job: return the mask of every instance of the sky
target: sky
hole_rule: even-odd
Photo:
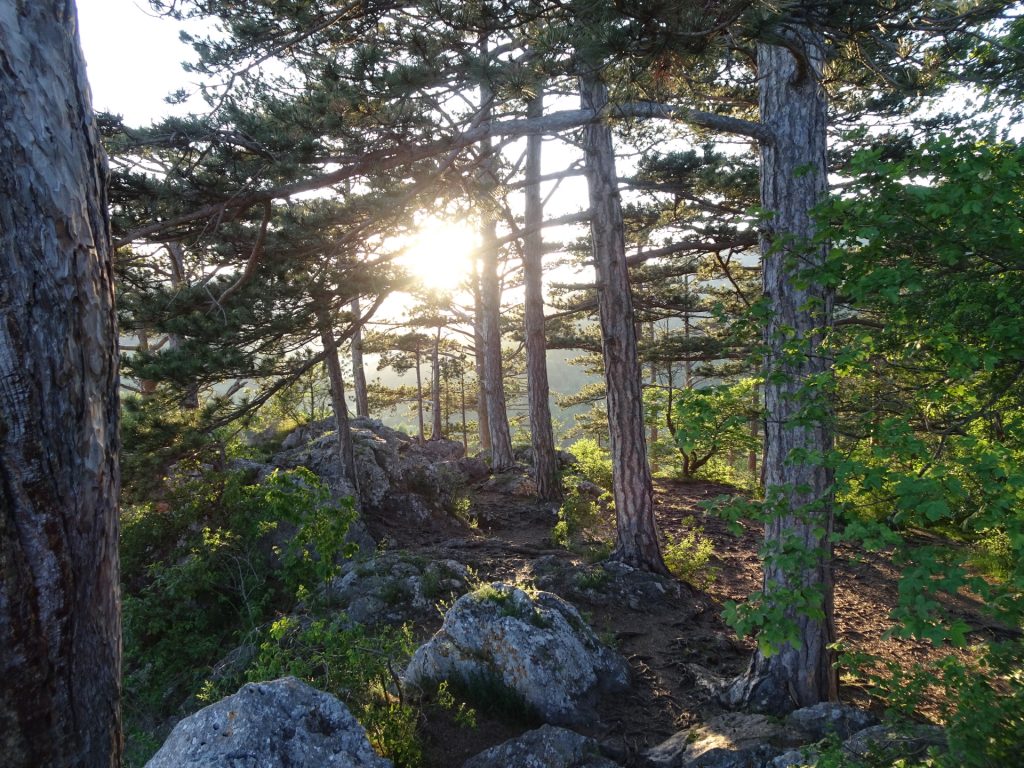
[[[188,112],[186,107],[169,105],[164,100],[168,94],[193,82],[194,76],[181,70],[181,62],[193,58],[191,48],[179,39],[180,24],[172,19],[158,17],[150,9],[146,0],[77,0],[80,38],[92,92],[94,110],[121,114],[129,125],[147,125],[163,116]]]

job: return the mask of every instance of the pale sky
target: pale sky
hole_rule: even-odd
[[[193,58],[192,49],[179,39],[180,24],[174,20],[155,16],[145,0],[77,0],[80,36],[92,92],[94,110],[122,114],[129,125],[146,125],[168,114],[185,114],[188,110],[184,106],[174,107],[163,100],[168,94],[193,82],[194,76],[181,70],[181,61]]]

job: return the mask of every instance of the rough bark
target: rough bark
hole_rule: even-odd
[[[492,471],[499,472],[511,468],[515,463],[512,448],[504,387],[500,323],[501,290],[498,275],[498,260],[500,248],[497,242],[496,223],[490,211],[485,210],[481,230],[480,286],[482,323],[483,387],[485,391]],[[486,191],[495,185],[494,158],[490,138],[481,142],[482,165],[482,186]],[[489,116],[493,93],[488,83],[482,83],[481,88],[481,100]],[[485,40],[481,45],[482,55],[486,58],[487,48]]]
[[[473,323],[474,341],[474,359],[477,390],[477,400],[476,409],[478,417],[478,436],[481,450],[490,450],[491,444],[487,402],[487,392],[485,386],[483,311],[483,304],[478,259],[474,259],[473,291],[474,295],[474,319]]]
[[[441,328],[437,328],[432,348],[431,367],[432,378],[431,385],[431,405],[432,413],[431,440],[439,440],[444,438],[443,430],[441,400],[440,350]]]
[[[109,224],[105,192],[106,171],[78,42],[75,9],[69,0],[36,0],[30,3],[0,3],[0,314],[0,622],[0,759],[6,767],[116,766],[120,761],[120,624],[117,496],[119,490],[117,337]]]
[[[357,417],[365,418],[369,416],[369,408],[368,391],[363,360],[362,324],[360,310],[360,302],[357,296],[350,303],[350,309],[355,325],[351,342],[351,351],[353,375],[353,384]]]
[[[603,122],[589,124],[583,133],[591,217],[592,246],[597,280],[598,306],[604,362],[610,442],[613,467],[613,492],[616,509],[616,547],[612,556],[636,568],[661,573],[668,573],[660,551],[654,514],[652,480],[647,460],[642,400],[641,373],[638,357],[634,315],[625,251],[624,226],[616,179],[614,151],[610,127]],[[580,79],[582,109],[605,110],[608,102],[607,89],[595,72],[584,72]]]
[[[324,362],[327,370],[330,387],[332,410],[335,417],[338,437],[338,459],[346,479],[351,485],[358,506],[358,491],[355,467],[354,446],[350,427],[343,374],[338,352],[338,347],[329,312],[324,307],[317,310],[317,317],[322,344],[325,352]]]
[[[414,352],[414,366],[416,382],[417,400],[418,441],[425,442],[424,407],[424,402],[421,367],[421,351],[419,347],[419,341],[417,340],[417,346]]]
[[[766,504],[771,516],[764,530],[768,552],[791,550],[794,542],[812,555],[810,564],[786,567],[769,556],[765,564],[763,589],[767,600],[795,588],[818,597],[825,620],[815,619],[789,608],[786,617],[795,623],[799,644],[784,644],[770,656],[756,652],[748,671],[728,692],[732,704],[762,711],[781,712],[836,698],[838,680],[829,645],[835,638],[832,607],[831,536],[833,523],[832,472],[819,462],[793,458],[805,452],[818,456],[829,453],[833,444],[828,415],[828,393],[808,389],[808,382],[822,379],[831,366],[821,347],[824,330],[831,324],[833,296],[829,288],[799,277],[800,271],[823,264],[828,247],[812,243],[816,231],[811,209],[827,195],[826,97],[820,81],[824,60],[824,47],[820,34],[797,25],[788,29],[788,46],[758,45],[761,120],[774,138],[761,146],[761,206],[770,213],[762,228],[763,290],[771,311],[765,331],[766,361],[765,407],[767,412],[764,465]]]
[[[524,225],[526,232],[523,243],[525,349],[527,361],[528,402],[532,449],[534,456],[534,475],[538,498],[543,501],[559,503],[563,497],[550,413],[543,289],[543,209],[539,179],[541,174],[542,136],[529,136],[528,141],[525,173],[526,179]],[[527,114],[530,119],[543,116],[543,96],[539,94],[528,103]]]

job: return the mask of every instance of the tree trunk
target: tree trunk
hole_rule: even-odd
[[[368,391],[363,360],[362,331],[360,304],[358,297],[353,299],[350,304],[350,309],[355,327],[351,342],[351,351],[353,374],[353,384],[355,397],[357,417],[364,418],[369,417]]]
[[[747,462],[747,469],[756,483],[758,476],[758,449],[752,448],[748,451]],[[752,440],[752,444],[756,445],[760,432],[760,418],[755,416],[749,423],[749,433]],[[759,391],[756,385],[753,387],[752,402],[754,412],[757,413],[760,409],[760,398]]]
[[[439,350],[441,334],[441,328],[437,328],[432,349],[432,417],[431,440],[441,440],[444,436],[443,431],[441,401],[441,383]]]
[[[483,382],[486,395],[486,405],[490,444],[492,471],[499,472],[510,469],[515,463],[512,449],[504,386],[500,323],[501,290],[498,275],[498,260],[500,247],[497,241],[495,220],[491,211],[485,209],[481,230],[481,297],[483,349]],[[481,142],[483,190],[492,190],[496,183],[493,150],[489,138]],[[485,80],[481,85],[481,101],[489,118],[493,91]],[[486,38],[481,39],[481,53],[485,61],[488,56]],[[490,205],[489,198],[484,201],[485,207]]]
[[[651,358],[649,370],[650,377],[649,382],[653,392],[658,387],[658,377],[657,362],[654,358],[655,353],[654,348],[656,340],[656,332],[655,321],[651,321],[648,325],[648,338],[651,348]],[[649,425],[648,445],[651,450],[657,443],[659,433],[657,419],[652,419]],[[659,465],[656,456],[650,458],[652,473],[659,472]]]
[[[139,379],[139,393],[143,399],[151,399],[157,390],[157,381],[150,379]],[[146,328],[140,328],[135,332],[138,340],[137,349],[139,353],[146,353],[150,352],[149,336]]]
[[[474,357],[477,388],[477,401],[476,408],[478,419],[478,434],[481,450],[485,451],[490,449],[491,443],[485,382],[484,341],[483,318],[483,303],[479,263],[479,258],[473,258],[473,267],[474,319],[473,323],[474,341]]]
[[[358,509],[359,499],[357,477],[355,467],[354,448],[345,396],[345,388],[341,364],[339,358],[337,344],[329,312],[322,308],[317,311],[317,316],[321,341],[325,351],[325,365],[327,369],[330,386],[331,402],[336,422],[338,438],[338,458],[345,479],[350,483]]]
[[[540,501],[559,503],[563,497],[550,413],[543,292],[543,211],[540,185],[542,142],[542,135],[530,135],[528,141],[525,174],[526,178],[524,227],[526,232],[523,245],[525,346],[527,362],[528,402],[532,445],[534,457],[534,476]],[[531,119],[543,117],[543,95],[539,95],[528,102],[527,117]]]
[[[118,544],[119,442],[117,334],[104,159],[92,111],[72,2],[37,1],[0,4],[0,403],[0,736],[0,760],[9,767],[119,766],[121,754],[120,711],[121,641]]]
[[[729,703],[760,711],[778,713],[836,698],[838,682],[829,645],[834,641],[831,532],[833,525],[832,472],[819,461],[794,460],[793,455],[827,456],[833,445],[829,423],[829,393],[822,391],[822,377],[831,367],[821,348],[823,333],[831,323],[833,299],[831,290],[799,274],[802,269],[822,266],[828,246],[812,243],[816,232],[811,210],[827,195],[826,100],[820,80],[825,58],[821,34],[797,25],[788,29],[789,47],[758,45],[761,122],[772,131],[773,141],[761,143],[762,207],[771,214],[762,226],[763,291],[772,311],[765,330],[766,360],[765,404],[767,415],[764,465],[766,510],[771,516],[765,527],[766,550],[775,554],[765,560],[763,589],[769,605],[776,595],[798,589],[810,606],[801,611],[786,607],[785,616],[795,624],[797,643],[782,644],[770,657],[757,651],[746,674],[728,692]],[[783,556],[797,547],[804,553],[802,558]],[[821,609],[824,619],[811,618],[807,613]]]
[[[599,317],[602,337],[610,440],[613,468],[613,491],[616,509],[617,539],[613,557],[639,569],[668,574],[660,551],[653,507],[653,489],[645,442],[640,365],[638,359],[633,307],[625,254],[624,227],[616,177],[613,143],[609,125],[603,121],[588,125],[583,132],[591,218],[592,243],[597,280]],[[580,79],[582,107],[602,111],[608,107],[607,89],[595,72],[584,72]]]
[[[424,403],[421,368],[421,352],[418,346],[414,352],[415,358],[415,369],[417,396],[417,410],[418,432],[418,438],[421,443],[425,441],[424,408]]]
[[[180,242],[173,242],[166,245],[171,262],[170,281],[172,288],[176,289],[185,282],[185,272],[184,249]],[[186,389],[179,402],[182,407],[187,410],[197,410],[199,406],[199,384],[191,384]],[[182,345],[182,338],[177,334],[170,334],[169,345],[171,349],[177,349]]]

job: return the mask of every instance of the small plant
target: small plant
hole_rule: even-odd
[[[714,547],[712,541],[704,536],[703,528],[694,525],[694,519],[690,517],[682,521],[689,530],[674,540],[670,538],[667,542],[663,555],[666,564],[672,574],[682,580],[701,588],[705,588],[715,581],[716,573],[708,564],[714,553]]]
[[[412,596],[411,592],[407,584],[403,581],[399,579],[392,579],[385,582],[379,593],[381,600],[388,606],[393,607],[408,602]]]
[[[558,545],[569,549],[573,541],[580,533],[596,526],[600,521],[600,508],[598,503],[582,494],[571,482],[570,487],[558,512],[558,519],[552,531],[552,540]]]
[[[569,449],[571,454],[576,457],[575,472],[582,477],[608,491],[612,491],[612,462],[607,452],[593,439],[585,438],[575,442]]]
[[[502,718],[509,721],[526,726],[535,726],[543,721],[533,706],[517,691],[504,682],[498,674],[478,672],[463,678],[453,678],[448,681],[449,688],[455,696],[474,705],[477,711]]]
[[[493,602],[498,606],[498,612],[500,616],[516,618],[530,623],[539,628],[549,628],[551,624],[532,603],[524,603],[516,598],[516,592],[511,589],[499,589],[493,585],[485,585],[472,592],[478,600]]]
[[[607,571],[599,567],[590,569],[576,575],[575,579],[575,583],[578,588],[582,590],[598,590],[610,581],[611,576]]]
[[[467,702],[458,700],[451,690],[448,681],[440,681],[435,694],[435,702],[438,707],[453,714],[456,724],[463,728],[472,729],[477,728],[476,710],[469,706]]]

